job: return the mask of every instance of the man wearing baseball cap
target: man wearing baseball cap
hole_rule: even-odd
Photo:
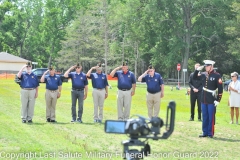
[[[60,98],[61,94],[62,86],[62,82],[60,76],[55,74],[55,68],[52,66],[50,66],[47,71],[43,74],[40,81],[42,82],[46,82],[46,91],[45,95],[46,105],[46,118],[47,122],[56,122],[56,115],[55,117],[57,99]],[[48,73],[49,71],[49,75],[45,75]]]
[[[203,86],[202,94],[201,99],[202,119],[202,128],[203,134],[199,135],[199,137],[206,137],[213,138],[214,134],[215,117],[216,109],[217,106],[221,100],[222,96],[223,90],[221,75],[214,70],[214,66],[215,62],[211,60],[204,60],[204,66],[202,66],[198,67],[193,76],[195,79],[199,78],[202,80]],[[204,69],[202,68],[205,67],[206,72],[200,74],[200,70]],[[215,91],[218,90],[218,92]]]
[[[118,79],[118,86],[117,100],[118,116],[118,120],[125,120],[129,119],[130,113],[132,96],[135,94],[136,81],[134,73],[128,70],[128,66],[127,62],[123,62],[122,66],[117,67],[109,74],[113,77],[117,77]],[[120,71],[116,71],[120,69],[123,69]]]
[[[22,106],[21,109],[21,113],[22,123],[26,123],[26,122],[30,123],[34,122],[32,121],[34,113],[35,100],[38,96],[38,90],[39,82],[37,77],[32,71],[32,64],[31,62],[27,62],[26,65],[24,65],[18,73],[17,75],[18,77],[21,81],[20,85],[21,89],[21,102]],[[26,72],[23,72],[24,69],[26,69]]]
[[[88,90],[88,81],[85,73],[82,72],[82,67],[79,62],[77,64],[71,67],[64,73],[64,77],[69,78],[71,78],[72,84],[71,98],[72,102],[72,108],[71,106],[72,114],[72,118],[71,122],[76,122],[83,123],[82,119],[83,109],[84,100],[87,98]],[[76,112],[76,105],[78,99],[78,115]],[[74,70],[75,68],[75,72],[71,72],[69,71]]]
[[[102,73],[102,66],[100,62],[97,66],[91,68],[87,73],[86,76],[92,80],[92,85],[93,89],[92,94],[94,105],[94,122],[102,123],[103,115],[103,109],[104,101],[108,96],[108,82],[106,74]],[[94,68],[96,71],[96,73],[91,73]]]
[[[157,117],[159,116],[161,99],[162,98],[164,97],[164,82],[161,75],[159,73],[155,72],[155,69],[151,64],[146,71],[138,78],[138,81],[142,82],[146,82],[147,86],[147,95],[146,99],[147,103],[148,113],[149,118]]]

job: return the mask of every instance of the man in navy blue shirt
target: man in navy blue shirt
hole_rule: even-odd
[[[21,113],[22,123],[27,123],[25,122],[32,123],[32,119],[34,114],[34,110],[35,100],[38,96],[38,89],[39,83],[38,79],[36,75],[32,73],[32,64],[31,62],[27,62],[26,65],[24,65],[18,73],[17,75],[18,77],[21,81],[20,85],[21,89],[21,102],[22,106],[21,109]],[[24,69],[26,69],[26,72],[23,72]]]
[[[106,74],[102,73],[102,68],[100,62],[96,67],[92,67],[87,73],[87,77],[91,79],[92,81],[92,85],[93,89],[92,94],[94,105],[94,122],[98,122],[101,123],[103,118],[103,109],[104,101],[108,96],[108,82]],[[96,69],[96,73],[91,73],[93,69]]]
[[[128,64],[125,62],[123,62],[123,65],[118,67],[113,70],[110,74],[113,77],[117,77],[118,79],[118,93],[117,97],[118,115],[118,120],[125,120],[129,119],[130,113],[132,96],[135,94],[136,81],[135,76],[132,72],[128,70]],[[116,71],[120,69],[123,69],[120,71]],[[124,107],[124,111],[123,109]]]
[[[160,74],[156,72],[155,71],[154,67],[150,65],[148,68],[148,70],[143,73],[138,79],[138,81],[142,82],[146,82],[147,86],[147,100],[148,114],[149,118],[156,117],[158,117],[160,110],[160,106],[161,98],[165,97],[164,96],[164,83],[162,78]]]
[[[40,81],[42,82],[46,82],[46,91],[45,95],[46,105],[46,116],[47,122],[56,122],[55,118],[56,118],[55,114],[56,108],[57,99],[60,98],[61,94],[62,86],[62,82],[60,76],[55,74],[55,70],[53,66],[50,66],[48,70],[43,74]],[[49,75],[45,75],[48,73],[49,71]]]
[[[87,98],[88,88],[88,81],[85,73],[82,72],[82,67],[78,62],[77,65],[75,65],[71,67],[65,72],[64,77],[69,78],[71,78],[72,84],[71,98],[72,100],[72,118],[71,122],[75,122],[76,120],[80,123],[82,123],[83,105],[83,101]],[[76,113],[76,105],[78,99],[78,116]],[[74,69],[75,69],[75,72],[69,72]]]

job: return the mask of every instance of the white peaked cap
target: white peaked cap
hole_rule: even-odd
[[[203,63],[204,61],[204,65],[214,65],[216,63],[214,61],[210,60],[204,60]]]

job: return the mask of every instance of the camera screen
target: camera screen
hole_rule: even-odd
[[[125,128],[126,122],[124,121],[120,121],[109,120],[105,121],[105,132],[108,133],[112,133],[125,134]]]

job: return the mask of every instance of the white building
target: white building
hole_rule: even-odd
[[[17,72],[21,69],[23,65],[25,65],[28,60],[13,55],[5,52],[0,52],[0,73],[8,71],[7,72],[17,73],[15,72]]]

